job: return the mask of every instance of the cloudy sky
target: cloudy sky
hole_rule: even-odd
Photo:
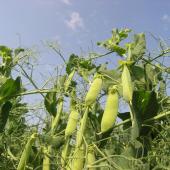
[[[1,23],[0,30],[0,43],[15,47],[19,45],[19,44],[26,47],[39,44],[45,40],[55,40],[59,41],[63,49],[68,54],[74,51],[79,52],[82,50],[80,49],[87,50],[91,45],[93,41],[94,45],[96,41],[102,40],[110,36],[110,31],[114,28],[119,28],[126,27],[131,28],[136,32],[150,32],[158,36],[168,39],[170,35],[170,0],[95,0],[6,0],[1,2],[0,13],[0,19]]]
[[[0,11],[0,44],[6,45],[13,48],[20,46],[25,47],[32,47],[36,46],[42,50],[42,42],[47,41],[56,41],[59,43],[63,53],[66,58],[72,53],[80,54],[84,52],[88,52],[92,49],[99,50],[96,47],[96,42],[110,37],[110,33],[113,28],[124,28],[124,27],[133,29],[135,33],[144,32],[148,35],[151,33],[168,41],[170,40],[170,0],[6,0],[1,2]],[[41,64],[52,64],[56,65],[62,62],[60,58],[56,57],[54,53],[41,53]],[[43,67],[44,69],[48,70],[53,67]],[[154,41],[153,40],[147,44],[153,45]]]

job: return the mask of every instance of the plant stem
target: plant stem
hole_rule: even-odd
[[[63,108],[63,98],[59,99],[59,101],[57,107],[57,112],[56,116],[52,122],[51,133],[51,135],[53,135],[55,131],[55,130],[58,126],[58,122],[59,123]]]
[[[168,111],[166,112],[160,113],[160,114],[151,118],[144,121],[144,123],[152,122],[152,121],[161,119],[162,118],[166,116],[170,115],[170,111]],[[115,125],[114,128],[118,127],[131,121],[131,119],[127,119]]]
[[[43,165],[43,170],[50,170],[50,159],[49,155],[51,154],[51,146],[49,145],[48,147],[44,147],[44,152]]]

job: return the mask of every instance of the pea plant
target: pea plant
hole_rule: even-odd
[[[57,77],[51,88],[45,89],[40,89],[33,85],[37,88],[33,91],[25,90],[21,83],[21,78],[18,77],[14,80],[11,75],[11,70],[15,65],[19,64],[18,60],[14,62],[19,54],[23,53],[25,49],[17,49],[13,51],[3,46],[0,49],[0,54],[3,60],[0,70],[2,83],[0,80],[0,142],[0,169],[11,169],[24,170],[28,169],[37,170],[51,170],[55,169],[72,170],[81,170],[85,169],[94,170],[107,170],[111,169],[120,170],[135,170],[166,169],[170,169],[170,99],[168,95],[168,90],[170,67],[166,61],[169,56],[170,48],[165,46],[160,39],[160,50],[157,54],[149,52],[146,46],[145,33],[132,34],[130,29],[113,29],[111,38],[96,44],[107,52],[103,54],[94,53],[89,53],[88,57],[82,57],[72,53],[65,63],[65,70],[63,74]],[[23,95],[41,94],[43,98],[44,112],[47,114],[41,130],[37,128],[31,128],[25,120],[25,114],[29,111],[25,103],[21,103],[21,99]],[[105,57],[109,58],[113,63],[117,62],[117,66],[113,68],[107,63],[103,63],[95,62],[101,59],[106,61]],[[16,117],[16,107],[25,108],[19,110]],[[57,53],[63,58],[62,53]],[[114,59],[119,57],[119,62]],[[17,121],[21,121],[18,125]]]

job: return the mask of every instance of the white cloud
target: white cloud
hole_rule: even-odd
[[[69,5],[71,4],[71,0],[61,0],[64,4]]]
[[[164,14],[161,19],[162,19],[162,21],[170,23],[170,16],[168,14]]]
[[[83,28],[84,27],[84,23],[83,20],[78,12],[72,12],[70,16],[70,20],[66,20],[66,23],[68,27],[74,30],[78,28],[79,26],[79,28]]]

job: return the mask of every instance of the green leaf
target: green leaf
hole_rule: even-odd
[[[66,70],[67,74],[70,74],[72,70],[76,68],[78,70],[83,68],[84,69],[87,71],[89,71],[95,68],[96,67],[92,62],[90,59],[86,59],[78,56],[74,54],[71,54],[68,62],[66,66]]]
[[[42,141],[48,145],[51,145],[57,149],[61,147],[64,143],[65,139],[65,137],[60,135],[61,136],[50,136],[49,134],[45,134],[40,137]]]
[[[17,77],[16,80],[14,80],[11,78],[6,81],[0,88],[0,103],[2,103],[12,98],[13,96],[14,95],[20,92],[21,88],[21,78],[19,77]]]
[[[0,116],[0,133],[2,133],[4,129],[8,119],[10,111],[12,107],[12,103],[8,101],[4,104],[3,105],[1,109]]]
[[[68,62],[66,66],[66,70],[67,74],[70,74],[73,68],[77,65],[78,57],[77,55],[73,54],[71,54],[69,58]]]
[[[51,93],[47,93],[46,97],[45,95],[45,100],[44,101],[45,107],[49,114],[54,116],[55,118],[57,111],[57,107],[56,109],[57,104],[56,93],[54,92],[49,92]]]
[[[12,57],[12,50],[6,46],[1,45],[0,48],[0,56],[5,57],[10,56],[8,57]]]
[[[141,34],[135,34],[134,37],[134,42],[130,43],[125,46],[127,46],[127,50],[129,54],[128,55],[128,56],[130,60],[134,60],[135,61],[141,57],[145,54],[146,46],[145,34],[143,33],[139,33]]]
[[[102,46],[109,50],[113,52],[116,52],[119,56],[123,56],[126,52],[126,49],[118,45],[113,43],[112,40],[108,40],[102,43],[98,43],[98,45]]]
[[[123,56],[126,52],[126,49],[120,46],[119,45],[120,42],[128,37],[128,35],[131,30],[129,29],[123,29],[119,30],[117,29],[113,29],[112,32],[112,36],[111,38],[106,40],[102,42],[98,42],[97,45],[101,46],[111,51],[116,52],[119,56]]]
[[[135,110],[135,113],[139,115],[141,118],[143,122],[145,120],[153,117],[156,116],[159,108],[158,102],[156,97],[156,93],[153,91],[148,91],[142,90],[140,91],[134,91],[133,96],[133,101],[132,99],[133,106]]]
[[[146,74],[148,79],[149,79],[149,83],[153,85],[151,86],[157,86],[160,80],[161,82],[162,78],[162,71],[156,67],[152,66],[151,64],[147,64],[145,67]]]
[[[134,91],[133,96],[133,98],[132,103],[135,115],[134,114],[135,122],[135,129],[132,129],[135,131],[131,132],[135,134],[134,135],[137,133],[140,133],[140,135],[147,135],[147,134],[150,130],[150,128],[149,127],[145,127],[141,128],[141,123],[142,125],[143,121],[153,117],[156,116],[159,108],[158,102],[156,97],[156,93],[153,91],[148,91],[142,90],[140,91]]]
[[[16,56],[20,53],[25,51],[25,49],[21,48],[16,48],[14,51],[15,56]]]
[[[103,86],[103,90],[107,91],[108,90],[108,86],[109,87],[112,85],[117,85],[119,84],[120,76],[121,78],[120,74],[121,75],[118,71],[119,70],[108,70],[104,69],[106,70],[99,70],[99,72],[103,77],[103,83],[104,81]],[[120,87],[121,86],[118,86],[118,91]]]
[[[111,45],[109,49],[114,52],[115,52],[120,56],[124,56],[122,55],[126,53],[126,49],[124,49],[124,48],[117,45],[112,45],[112,47]]]
[[[125,120],[130,118],[130,113],[129,112],[125,112],[123,113],[118,113],[118,117],[122,120],[124,121]]]
[[[130,113],[129,112],[126,112],[122,113],[118,113],[118,117],[123,121],[124,121],[130,118]],[[129,128],[130,126],[131,128],[132,123],[131,125],[131,121],[128,122],[124,124],[123,123],[123,128],[124,130]]]
[[[143,164],[143,162],[139,161],[141,160],[136,158],[141,158],[143,155],[142,151],[143,147],[142,143],[138,142],[140,141],[135,140],[134,141],[129,143],[124,149],[120,155],[118,155],[114,158],[113,158],[115,163],[116,163],[117,166],[121,169],[131,170],[132,168],[132,170],[137,169],[145,169],[149,170],[149,169],[145,167],[147,166]]]
[[[140,67],[142,66],[137,65],[133,65],[131,68],[131,72],[134,80],[139,80],[137,81],[145,82],[145,76],[144,78],[145,75],[144,68]]]

